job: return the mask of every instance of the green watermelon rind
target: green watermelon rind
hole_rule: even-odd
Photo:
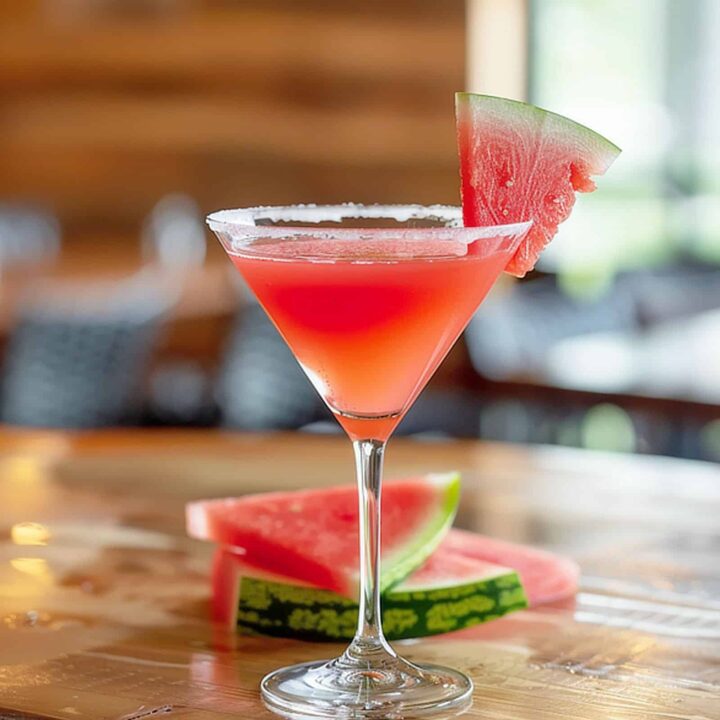
[[[382,613],[384,633],[389,641],[428,636],[463,629],[527,607],[528,601],[518,574],[513,570],[503,569],[501,573],[430,590],[390,591],[384,595]],[[309,641],[346,641],[352,639],[357,625],[358,604],[331,591],[273,581],[257,577],[243,576],[240,581],[236,628],[243,634],[266,635]]]
[[[584,125],[562,115],[531,104],[496,96],[465,92],[456,92],[455,97],[458,117],[464,107],[471,107],[476,104],[481,105],[483,110],[494,109],[506,121],[514,116],[523,118],[532,117],[536,120],[538,125],[543,125],[550,121],[553,125],[552,129],[557,133],[558,138],[570,139],[574,137],[582,139],[588,148],[594,148],[593,158],[601,161],[601,165],[591,168],[592,174],[603,174],[621,152],[621,148],[602,135]]]
[[[439,545],[454,521],[460,499],[461,485],[461,475],[455,471],[450,473],[434,473],[426,476],[428,481],[443,490],[436,512],[424,522],[416,535],[407,539],[404,543],[393,551],[383,553],[381,567],[380,584],[381,592],[385,592],[400,583],[424,563]]]

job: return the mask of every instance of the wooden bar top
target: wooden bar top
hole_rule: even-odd
[[[0,718],[26,718],[139,720],[159,716],[187,720],[274,717],[261,704],[257,686],[263,674],[284,664],[336,655],[342,647],[276,639],[240,637],[208,621],[210,546],[184,537],[183,504],[194,498],[352,482],[352,454],[346,439],[294,434],[249,435],[199,431],[116,431],[80,434],[23,431],[0,428]],[[441,662],[468,672],[476,684],[474,703],[466,717],[505,720],[720,720],[720,469],[714,465],[651,457],[607,455],[575,450],[494,445],[473,441],[425,442],[393,439],[387,452],[387,476],[457,469],[464,474],[464,490],[457,525],[566,552],[579,560],[583,570],[581,590],[574,601],[529,610],[458,633],[398,644],[398,649],[412,660]]]

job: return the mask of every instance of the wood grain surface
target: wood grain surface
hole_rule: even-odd
[[[250,205],[340,201],[459,202],[452,93],[463,88],[465,72],[465,3],[461,0],[378,0],[331,2],[324,0],[176,0],[25,0],[0,3],[0,196],[46,202],[59,216],[69,245],[86,232],[109,245],[108,229],[136,231],[145,215],[165,192],[182,191],[195,197],[203,210]]]
[[[158,716],[190,719],[271,718],[259,700],[258,683],[264,673],[284,664],[331,655],[341,647],[238,636],[207,621],[210,547],[184,537],[182,505],[192,498],[353,481],[350,446],[338,438],[292,435],[255,436],[197,432],[112,432],[77,435],[0,430],[0,717],[136,720]],[[456,469],[464,473],[464,492],[457,524],[511,539],[535,543],[573,554],[583,566],[582,589],[575,601],[531,610],[461,632],[397,645],[410,659],[451,664],[471,674],[477,688],[469,718],[553,720],[563,719],[710,720],[720,719],[720,468],[709,465],[648,457],[622,457],[559,449],[513,447],[462,441],[435,443],[396,439],[387,451],[389,475]]]

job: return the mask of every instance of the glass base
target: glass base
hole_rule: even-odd
[[[276,670],[262,679],[261,688],[264,701],[270,710],[293,720],[316,718],[367,719],[399,720],[411,717],[454,717],[470,707],[473,687],[471,680],[458,671],[439,666],[429,665],[417,666],[397,657],[390,658],[369,668],[350,667],[343,657],[333,660],[304,663]]]

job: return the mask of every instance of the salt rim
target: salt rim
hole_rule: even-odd
[[[418,204],[398,205],[367,205],[355,203],[343,203],[334,205],[300,204],[285,206],[260,206],[216,211],[207,217],[208,224],[212,227],[212,223],[219,223],[246,226],[256,226],[256,220],[267,220],[271,222],[289,221],[308,222],[340,222],[345,219],[358,218],[378,219],[385,218],[405,222],[413,218],[451,222],[462,222],[462,208],[444,205],[423,206]]]
[[[456,235],[471,233],[475,240],[488,237],[509,236],[526,233],[533,221],[491,226],[466,228],[462,224],[462,208],[453,206],[408,204],[404,205],[367,205],[351,203],[334,205],[301,204],[286,206],[260,206],[216,211],[207,216],[206,222],[213,231],[257,237],[261,232],[264,237],[281,237],[309,235],[331,235],[338,240],[345,236],[356,238],[368,232],[377,237],[395,237],[399,234],[416,234],[420,228],[322,228],[262,225],[257,225],[258,220],[313,223],[326,222],[341,222],[346,219],[390,219],[399,222],[406,222],[412,219],[436,221],[445,223],[444,227],[422,228],[422,232],[432,235],[446,235],[449,230],[454,230]]]

